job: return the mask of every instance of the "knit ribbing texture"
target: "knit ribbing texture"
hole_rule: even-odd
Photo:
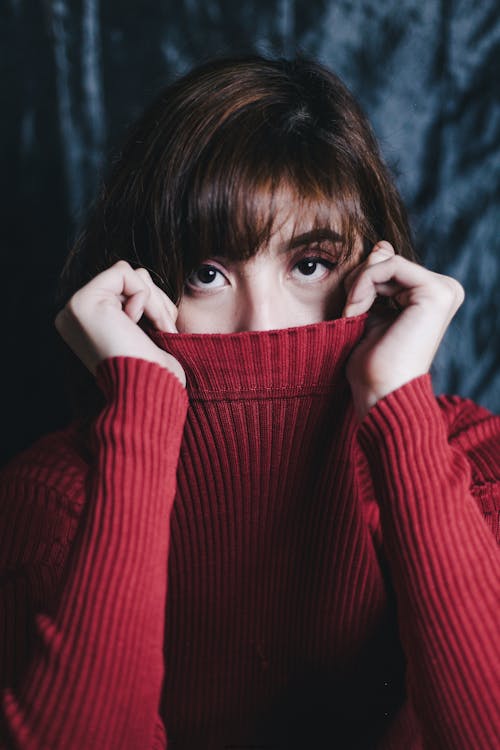
[[[473,403],[453,396],[435,399],[429,374],[412,380],[376,404],[360,424],[355,417],[344,365],[364,330],[367,315],[283,330],[219,335],[148,333],[157,345],[176,356],[186,371],[187,391],[165,368],[144,360],[116,356],[101,363],[96,377],[107,403],[92,426],[88,450],[81,452],[76,423],[45,437],[10,463],[2,473],[0,545],[4,587],[1,747],[28,750],[144,750],[176,750],[335,748],[494,750],[500,729],[497,636],[498,602],[498,530],[500,420]]]

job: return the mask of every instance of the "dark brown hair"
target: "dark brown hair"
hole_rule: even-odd
[[[220,255],[243,260],[261,249],[275,230],[277,192],[285,188],[291,196],[291,210],[312,209],[318,226],[328,226],[341,234],[346,258],[352,251],[355,239],[360,234],[367,248],[382,238],[392,243],[398,253],[410,259],[416,259],[406,212],[370,127],[356,100],[336,75],[320,64],[301,55],[292,60],[248,56],[216,59],[199,66],[164,89],[131,130],[93,206],[85,226],[69,254],[59,280],[56,302],[60,308],[91,278],[120,259],[149,270],[155,283],[178,303],[186,276],[209,256]],[[88,408],[81,391],[73,391],[73,407],[80,415]]]

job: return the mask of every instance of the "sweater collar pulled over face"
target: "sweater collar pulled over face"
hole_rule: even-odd
[[[350,354],[363,335],[368,313],[350,318],[342,318],[296,327],[264,331],[248,331],[226,334],[183,334],[163,332],[151,327],[146,329],[149,336],[158,346],[176,357],[186,372],[188,394],[191,400],[218,400],[228,398],[256,397],[260,395],[301,393],[327,390],[345,380],[345,364]]]
[[[379,512],[369,473],[358,449],[356,420],[344,365],[365,331],[367,314],[292,328],[229,334],[175,334],[151,330],[149,334],[158,346],[174,355],[185,369],[189,404],[177,469],[177,489],[172,511],[167,609],[166,662],[176,664],[182,652],[182,669],[167,669],[165,715],[174,716],[171,731],[185,738],[185,746],[199,746],[202,731],[177,706],[191,706],[193,689],[207,701],[207,714],[220,728],[220,748],[230,740],[258,746],[272,737],[284,737],[284,726],[249,728],[230,723],[248,711],[260,717],[274,701],[287,724],[297,705],[297,688],[310,705],[322,705],[326,689],[338,711],[337,736],[345,713],[346,662],[365,642],[366,650],[356,663],[356,696],[361,682],[375,696],[384,679],[396,686],[395,705],[401,699],[404,668],[394,627],[388,626],[386,586],[374,547],[381,544]],[[197,644],[211,644],[201,657]],[[183,651],[185,642],[196,645]],[[359,664],[368,665],[362,674]]]

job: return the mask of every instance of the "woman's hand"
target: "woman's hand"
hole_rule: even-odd
[[[370,310],[378,295],[393,298],[400,308],[400,312],[375,305],[368,319],[366,333],[349,358],[346,374],[351,386],[355,406],[359,419],[363,418],[371,407],[380,399],[414,378],[428,372],[440,343],[454,315],[464,300],[464,289],[455,279],[431,271],[396,254],[390,243],[381,240],[373,249],[368,258],[345,277],[347,296],[343,318],[362,314]]]
[[[97,365],[106,358],[117,356],[135,357],[158,363],[175,374],[185,387],[186,381],[184,370],[174,357],[157,347],[137,323],[144,313],[159,330],[176,332],[177,308],[162,290],[154,284],[148,271],[143,268],[133,269],[128,262],[121,260],[99,274],[73,295],[66,305],[57,315],[54,322],[56,329],[68,345],[95,376]]]

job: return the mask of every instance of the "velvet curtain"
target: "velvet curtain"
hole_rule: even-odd
[[[467,298],[445,337],[433,369],[435,392],[459,393],[496,411],[500,411],[499,284],[500,105],[499,100],[500,44],[499,0],[272,0],[208,0],[106,0],[5,0],[0,9],[2,60],[2,167],[0,174],[2,217],[0,228],[4,327],[4,403],[3,458],[8,457],[41,434],[64,424],[68,414],[61,387],[53,307],[55,281],[78,224],[95,191],[103,165],[128,125],[163,84],[213,54],[260,51],[291,55],[298,49],[314,55],[335,70],[353,90],[370,118],[409,209],[421,259],[431,269],[457,277],[465,287]]]

